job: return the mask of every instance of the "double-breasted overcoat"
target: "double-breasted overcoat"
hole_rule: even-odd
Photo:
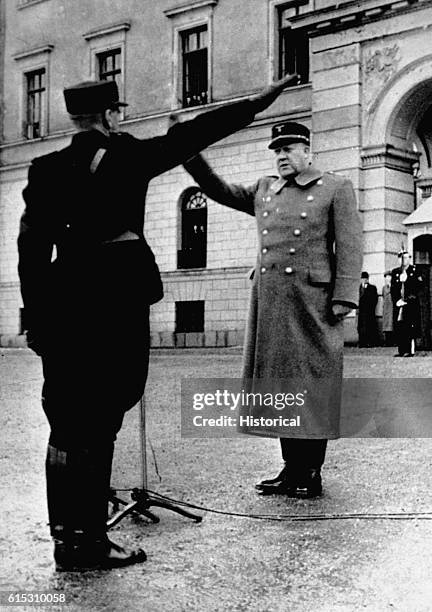
[[[228,184],[214,173],[202,157],[198,157],[185,166],[209,197],[221,203],[255,216],[258,235],[258,255],[252,283],[244,352],[243,377],[245,381],[269,381],[277,390],[279,382],[290,379],[317,390],[310,418],[320,424],[314,429],[295,431],[290,427],[243,427],[244,432],[287,437],[320,438],[338,438],[343,358],[343,321],[333,315],[331,305],[337,301],[356,307],[358,298],[358,283],[362,260],[362,226],[351,181],[343,177],[323,172],[311,166],[290,181],[272,176],[263,177],[250,187]]]

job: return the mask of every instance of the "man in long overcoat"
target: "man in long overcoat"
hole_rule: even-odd
[[[48,510],[57,570],[121,566],[146,560],[144,551],[127,551],[108,539],[106,533],[107,509],[114,442],[126,411],[138,402],[143,393],[147,374],[149,350],[149,306],[162,298],[162,285],[153,254],[143,235],[146,190],[150,179],[185,161],[205,147],[250,123],[256,114],[268,107],[292,77],[288,77],[250,99],[207,112],[184,124],[171,127],[166,135],[143,140],[118,131],[120,102],[115,81],[85,82],[65,90],[66,107],[78,130],[68,147],[33,160],[29,170],[28,183],[23,193],[26,207],[22,217],[18,241],[20,281],[26,316],[28,345],[42,356],[44,380],[42,403],[51,428],[46,463]],[[53,259],[53,246],[58,256]]]
[[[394,319],[393,310],[393,302],[391,294],[391,280],[392,276],[391,271],[386,271],[384,275],[385,283],[382,289],[383,306],[382,317],[382,329],[384,336],[386,346],[391,346],[393,343],[393,317]]]
[[[260,494],[282,493],[302,497],[320,496],[322,490],[320,469],[324,461],[327,438],[338,438],[343,359],[343,317],[357,305],[359,277],[362,259],[362,227],[351,182],[346,178],[323,172],[310,164],[310,133],[304,125],[296,123],[284,123],[273,126],[270,147],[275,153],[279,176],[265,176],[250,187],[228,184],[215,174],[202,157],[197,157],[185,166],[206,194],[216,201],[256,217],[258,234],[258,258],[253,279],[244,353],[243,377],[245,381],[273,381],[276,389],[280,382],[289,379],[308,382],[310,392],[317,388],[311,408],[310,422],[319,422],[319,427],[298,432],[289,427],[245,427],[246,432],[280,437],[284,467],[278,477],[257,484]]]
[[[361,281],[359,289],[358,326],[359,347],[369,347],[376,346],[378,339],[378,335],[376,317],[375,313],[378,300],[377,287],[369,282],[369,272],[363,271],[361,275]]]
[[[397,356],[413,357],[415,353],[415,339],[421,336],[419,293],[423,285],[423,279],[415,265],[411,265],[409,252],[402,250],[399,254],[400,262],[400,266],[392,270],[391,275],[391,292],[394,308],[394,333],[398,348]]]

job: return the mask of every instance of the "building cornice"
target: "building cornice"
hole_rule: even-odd
[[[361,156],[363,169],[382,168],[383,167],[399,171],[412,174],[413,169],[413,165],[419,161],[420,153],[410,150],[397,148],[390,144],[384,144],[382,145],[374,145],[366,147],[362,150]]]
[[[96,38],[105,36],[123,31],[128,31],[131,27],[131,23],[128,21],[112,24],[99,28],[95,29],[83,34],[83,38],[88,41]]]
[[[16,61],[27,59],[33,56],[44,54],[48,54],[52,52],[55,46],[51,44],[46,45],[42,46],[31,49],[18,53],[13,56],[13,59]]]
[[[292,18],[292,27],[306,29],[311,37],[347,29],[390,18],[432,6],[432,0],[361,0],[352,0],[342,4],[338,4]]]
[[[182,13],[191,11],[207,7],[213,7],[217,5],[219,0],[197,0],[192,2],[191,2],[165,10],[164,11],[165,16],[169,18],[174,17]]]

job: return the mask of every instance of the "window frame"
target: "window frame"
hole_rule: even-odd
[[[180,64],[181,68],[181,76],[179,77],[181,82],[181,100],[182,108],[193,108],[199,106],[203,106],[209,103],[209,52],[208,41],[209,35],[208,28],[205,24],[198,27],[183,30],[180,34],[181,56],[181,60]],[[186,99],[188,91],[187,88],[186,61],[194,54],[200,53],[205,56],[205,68],[206,90],[206,97],[205,102],[198,104],[187,104]],[[185,51],[185,45],[186,37],[196,34],[200,34],[204,32],[206,33],[206,45],[203,47],[199,47],[192,51]]]
[[[118,83],[119,95],[121,101],[126,101],[126,87],[127,83],[126,66],[126,35],[131,26],[129,22],[123,22],[113,25],[99,28],[83,34],[84,39],[88,42],[89,64],[89,76],[90,80],[98,80],[99,76],[99,55],[107,54],[118,49],[120,52],[120,83]],[[127,107],[122,107],[120,114],[122,120],[126,118]]]
[[[19,98],[19,138],[26,140],[33,140],[42,139],[49,135],[49,130],[50,95],[51,95],[50,85],[51,57],[54,45],[49,44],[44,46],[17,53],[13,57],[17,63],[21,81],[19,88],[20,93]],[[45,69],[45,88],[41,116],[41,124],[40,135],[35,138],[27,138],[27,74]]]
[[[34,140],[42,138],[46,135],[45,116],[45,110],[47,103],[47,72],[45,67],[24,72],[24,104],[23,127],[23,137],[27,140]],[[40,94],[39,109],[39,132],[36,136],[33,129],[33,135],[29,135],[29,129],[32,124],[33,127],[36,123],[29,123],[30,105],[30,93],[36,94]],[[42,86],[29,91],[29,78],[37,75],[43,75]]]
[[[287,9],[292,8],[299,7],[300,10],[298,15],[309,13],[314,10],[315,0],[270,0],[269,5],[269,53],[270,63],[269,76],[271,81],[279,79],[282,69],[281,65],[282,43],[280,34],[283,29],[281,25],[282,12]],[[310,84],[310,59],[311,55],[310,40],[306,32],[306,37],[308,41],[309,47],[308,69],[307,80],[300,83],[291,85],[290,89],[306,86]],[[295,30],[301,32],[301,29]]]
[[[213,100],[213,17],[214,11],[218,4],[219,0],[194,0],[192,2],[171,8],[164,11],[165,16],[172,22],[172,54],[173,58],[172,67],[172,85],[171,110],[184,109],[200,108],[200,106],[190,107],[183,107],[183,102],[182,45],[182,36],[184,32],[206,26],[207,32],[207,104],[211,104]]]

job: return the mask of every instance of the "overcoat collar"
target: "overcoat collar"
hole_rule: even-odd
[[[320,179],[324,174],[318,169],[311,165],[305,169],[305,170],[294,177],[294,180],[299,187],[305,187]],[[275,193],[279,193],[288,182],[289,181],[280,177],[271,185],[271,190]]]

